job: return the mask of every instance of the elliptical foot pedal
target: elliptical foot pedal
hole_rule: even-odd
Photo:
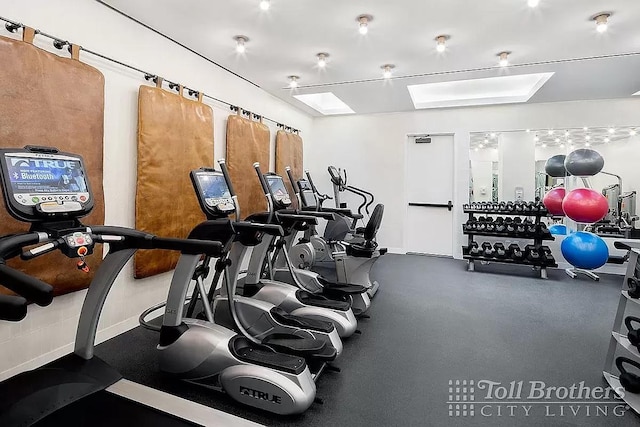
[[[330,364],[327,364],[325,368],[326,369],[330,371],[339,373],[341,372],[341,368],[334,366]]]
[[[361,314],[357,316],[359,319],[370,319],[370,316],[367,314]]]
[[[314,399],[314,403],[321,405],[325,404],[324,403],[323,399],[319,398],[320,397],[315,397]]]
[[[354,333],[357,334],[361,335],[362,333],[362,331],[358,329],[356,329]]]

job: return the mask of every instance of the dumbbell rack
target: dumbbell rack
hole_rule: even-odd
[[[636,347],[630,342],[624,330],[624,320],[628,302],[640,305],[640,299],[633,298],[629,296],[628,288],[628,280],[636,275],[635,270],[640,268],[640,250],[636,249],[632,249],[629,254],[629,260],[618,307],[611,334],[610,343],[603,372],[604,378],[611,387],[636,413],[640,413],[640,394],[635,394],[623,391],[618,376],[611,373],[615,369],[615,356],[618,346],[623,347],[626,351],[626,355],[632,359],[640,361],[640,353]]]
[[[468,249],[474,240],[474,236],[501,237],[522,240],[534,240],[533,244],[538,250],[542,245],[543,241],[552,241],[556,239],[553,236],[540,233],[541,218],[549,215],[546,209],[541,209],[535,212],[519,212],[503,210],[475,209],[465,206],[464,212],[469,214],[468,220],[471,220],[475,214],[528,217],[536,217],[533,223],[536,227],[536,233],[532,234],[531,233],[525,234],[513,232],[471,231],[463,230],[463,234],[468,235],[468,240],[467,247],[463,246],[463,258],[468,260],[468,271],[475,271],[475,261],[493,262],[509,264],[528,265],[540,270],[540,275],[542,279],[547,279],[547,267],[557,267],[557,263],[550,264],[541,258],[538,262],[536,262],[525,259],[520,260],[472,255],[468,253]]]

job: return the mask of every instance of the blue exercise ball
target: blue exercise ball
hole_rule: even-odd
[[[549,230],[552,235],[566,235],[567,233],[567,229],[566,225],[560,224],[554,224],[549,227]]]
[[[582,231],[578,231],[567,236],[563,241],[561,245],[561,250],[564,257],[570,264],[577,268],[588,270],[596,269],[602,266],[607,262],[609,255],[608,247],[603,239],[592,233]]]

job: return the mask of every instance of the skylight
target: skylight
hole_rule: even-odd
[[[331,92],[326,92],[322,93],[306,94],[298,95],[294,95],[295,98],[324,115],[353,114],[354,112],[351,108]]]
[[[555,73],[546,73],[530,74],[444,82],[415,85],[409,85],[408,89],[416,109],[470,106],[527,102]]]

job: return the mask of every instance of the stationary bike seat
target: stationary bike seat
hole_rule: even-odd
[[[330,333],[335,330],[335,326],[331,322],[313,319],[310,319],[290,314],[278,307],[273,307],[270,312],[273,318],[280,323],[284,325],[326,333]]]
[[[288,334],[274,334],[267,337],[263,340],[263,344],[267,345],[277,351],[288,354],[319,360],[331,361],[335,359],[337,355],[336,349],[331,346],[327,346],[326,342],[315,339],[304,338]]]

